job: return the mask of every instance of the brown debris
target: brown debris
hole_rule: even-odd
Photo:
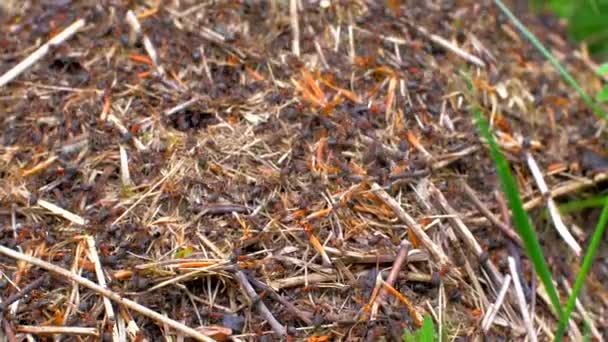
[[[579,260],[554,230],[545,230],[541,214],[551,196],[553,222],[566,226],[584,247],[596,214],[593,210],[555,220],[560,202],[601,191],[607,182],[605,130],[545,62],[489,2],[358,1],[144,1],[51,1],[9,2],[0,21],[0,73],[0,97],[0,327],[10,341],[42,337],[146,341],[192,338],[242,341],[290,339],[315,341],[400,339],[404,329],[416,329],[429,314],[448,338],[522,340],[534,327],[538,340],[548,340],[556,323],[544,296],[509,219],[508,207],[493,195],[500,189],[485,143],[477,136],[461,71],[471,74],[479,103],[486,109],[496,137],[517,178],[526,207],[539,230],[549,263],[558,277],[571,282]],[[589,68],[596,63],[570,43],[560,25],[522,14],[522,18],[544,43],[559,42],[554,48],[569,66],[595,92],[602,82]],[[582,317],[592,322],[594,336],[608,334],[605,257],[600,259],[572,322],[572,339],[582,326]],[[518,297],[505,285],[514,283],[507,261],[514,257],[519,287]],[[530,311],[524,317],[518,303],[527,303]]]

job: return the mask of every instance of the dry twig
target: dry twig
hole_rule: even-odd
[[[9,70],[0,77],[0,88],[4,86],[29,68],[41,59],[55,47],[69,39],[83,27],[85,26],[85,19],[79,19],[65,29],[60,33],[51,39],[45,44],[43,45],[21,62]]]
[[[195,330],[167,317],[145,307],[133,301],[123,297],[87,279],[74,274],[71,272],[42,260],[8,248],[4,246],[0,246],[0,253],[12,258],[18,260],[34,265],[73,281],[102,295],[128,308],[160,323],[168,326],[183,334],[201,341],[213,342],[213,340]]]

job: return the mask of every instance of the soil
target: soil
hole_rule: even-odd
[[[302,1],[293,9],[288,1],[97,1],[44,0],[6,3],[0,15],[0,75],[6,72],[79,18],[87,21],[83,28],[0,89],[0,245],[43,260],[96,283],[103,277],[109,290],[216,340],[398,341],[404,331],[418,329],[422,317],[430,314],[445,340],[521,340],[527,335],[514,292],[508,295],[488,330],[481,325],[509,271],[507,257],[514,257],[539,340],[550,340],[558,322],[517,239],[507,237],[511,227],[491,158],[475,127],[471,105],[481,106],[514,173],[564,302],[583,258],[577,257],[556,231],[525,157],[529,154],[537,163],[558,204],[599,194],[604,190],[608,160],[605,125],[560,78],[557,72],[490,1]],[[75,328],[58,336],[67,340],[115,340],[150,340],[189,338],[187,333],[113,300],[111,314],[98,291],[5,254],[0,257],[0,300],[19,298],[13,306],[1,305],[3,331],[10,341],[24,341],[29,333],[51,341],[52,337],[27,330],[32,326]],[[592,95],[603,85],[581,47],[568,39],[563,24],[548,14],[516,13]],[[604,249],[597,258],[569,332],[572,341],[582,336],[583,314],[588,315],[595,339],[608,336],[608,254]],[[580,246],[586,247],[600,213],[597,207],[561,216]],[[491,223],[462,188],[467,184],[497,223]],[[142,29],[138,35],[125,17],[132,10]],[[76,328],[93,328],[88,336]]]

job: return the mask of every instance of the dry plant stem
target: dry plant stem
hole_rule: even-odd
[[[142,195],[126,210],[117,218],[112,222],[112,226],[116,224],[123,218],[140,203],[147,197],[147,195],[153,191],[177,171],[181,166],[183,162],[180,162],[173,168],[163,177],[149,189],[146,193]]]
[[[400,245],[398,250],[397,255],[390,272],[385,282],[388,286],[393,286],[398,277],[399,273],[403,267],[403,265],[407,263],[407,259],[408,253],[411,246],[408,240],[403,240]],[[373,314],[377,312],[379,305],[383,303],[385,299],[387,291],[385,287],[382,287],[372,306],[371,312],[372,312],[372,320],[374,319]]]
[[[62,217],[67,220],[79,225],[83,226],[86,224],[86,220],[80,216],[75,214],[52,203],[42,199],[38,199],[36,202],[37,205],[47,210],[53,214]],[[31,196],[31,193],[25,192],[21,192],[21,196],[28,200]]]
[[[81,335],[88,336],[99,337],[99,332],[97,328],[76,327],[62,326],[40,326],[20,325],[16,327],[17,332],[26,333],[37,335]]]
[[[415,220],[403,210],[397,201],[393,198],[383,189],[376,183],[373,183],[371,188],[379,199],[381,199],[386,205],[390,207],[398,218],[408,226],[408,228],[412,230],[421,243],[441,265],[449,265],[450,263],[449,259],[437,245],[432,240]]]
[[[474,191],[465,181],[461,180],[460,183],[463,190],[465,194],[471,201],[480,212],[484,216],[494,225],[500,229],[504,234],[520,247],[522,246],[522,242],[520,237],[507,225],[502,222],[496,218],[493,214],[481,201],[476,195]]]
[[[133,183],[130,177],[128,158],[126,150],[123,145],[119,145],[120,161],[120,168],[121,178],[123,186],[131,186],[134,184]]]
[[[199,101],[200,99],[199,97],[195,97],[191,99],[177,105],[165,111],[164,114],[166,116],[170,116],[183,110],[189,107]]]
[[[130,133],[129,131],[122,123],[117,117],[112,114],[111,114],[109,115],[108,116],[108,121],[112,122],[120,132],[120,133],[124,135],[128,135]],[[146,150],[146,147],[136,136],[132,135],[132,139],[134,146],[139,150],[137,151],[142,151]]]
[[[446,199],[441,192],[435,186],[431,184],[431,194],[433,195],[444,212],[449,215],[448,220],[461,239],[462,239],[470,250],[479,258],[480,262],[491,276],[492,280],[496,282],[499,286],[503,281],[502,276],[492,262],[487,258],[482,258],[484,251],[475,238],[454,209],[449,205]]]
[[[527,331],[528,337],[531,342],[537,342],[537,337],[533,327],[533,323],[530,317],[528,310],[527,305],[519,277],[513,257],[509,256],[508,259],[508,263],[511,276],[513,279],[514,287],[517,300],[525,327]]]
[[[242,288],[256,307],[259,313],[264,317],[275,333],[276,333],[280,336],[285,336],[287,331],[285,327],[279,322],[276,319],[257,294],[248,280],[246,275],[240,270],[235,272],[236,278]]]
[[[562,196],[585,189],[591,187],[595,186],[599,184],[608,180],[608,173],[599,173],[594,175],[592,179],[586,180],[573,180],[565,182],[559,186],[553,188],[550,192],[550,197],[554,198]],[[541,195],[530,200],[524,203],[524,209],[529,210],[533,209],[541,205],[546,201],[545,197]]]
[[[165,72],[159,60],[157,52],[148,36],[141,32],[141,26],[136,16],[133,11],[129,10],[126,16],[126,20],[133,30],[138,36],[141,35],[144,47],[158,71],[161,76],[165,76]]]
[[[298,15],[298,0],[290,0],[290,19],[292,34],[292,51],[296,56],[300,57],[300,35]]]
[[[573,180],[565,182],[560,185],[553,188],[550,192],[550,198],[556,198],[592,187],[596,186],[601,183],[608,181],[608,173],[601,172],[595,175],[591,179],[581,180]],[[542,195],[533,198],[524,203],[523,208],[528,211],[536,208],[543,204],[547,199]],[[475,221],[478,224],[484,224],[488,222],[488,218],[482,217],[480,218],[476,218]]]
[[[378,254],[366,253],[366,254],[348,251],[343,251],[336,248],[325,246],[325,250],[330,254],[338,256],[343,262],[350,263],[360,263],[364,264],[369,263],[385,263],[394,262],[398,256],[391,254]],[[418,249],[408,250],[407,258],[408,262],[414,262],[427,261],[429,258],[427,252]],[[336,261],[335,257],[332,261]]]
[[[479,58],[467,52],[445,39],[435,34],[429,33],[427,29],[416,25],[411,25],[418,31],[428,38],[433,42],[440,46],[449,50],[465,60],[479,67],[484,68],[486,67],[485,63]]]
[[[21,253],[0,245],[0,253],[4,255],[39,267],[64,277],[96,292],[126,307],[162,324],[166,325],[185,335],[196,339],[200,341],[204,341],[213,342],[214,340],[189,327],[145,307],[131,300],[124,298],[117,294],[85,278],[76,275],[67,270],[37,258]]]
[[[486,313],[481,323],[482,330],[486,333],[490,328],[494,320],[496,315],[501,307],[508,290],[511,283],[511,277],[508,273],[504,279],[502,286],[499,292],[495,302],[491,304]]]
[[[554,202],[540,170],[535,160],[529,152],[525,152],[526,161],[542,196],[546,199],[549,214],[554,224],[557,231],[569,247],[574,251],[577,256],[579,256],[581,252],[581,247],[568,230],[564,223]]]
[[[72,37],[76,33],[85,25],[85,19],[79,19],[65,29],[39,48],[25,59],[0,77],[0,87],[2,87],[24,72],[41,59],[54,47],[61,44]]]
[[[87,243],[88,251],[89,258],[94,265],[96,274],[97,280],[100,286],[104,288],[107,288],[105,279],[95,244],[95,239],[91,236],[86,236],[85,238]],[[112,328],[112,335],[113,341],[119,341],[119,334],[114,311],[112,305],[111,301],[106,297],[104,297],[103,300],[106,313],[107,317]]]
[[[310,285],[325,282],[334,282],[341,278],[339,274],[314,273],[306,275],[298,276],[276,280],[272,282],[269,286],[276,290],[277,290],[300,286],[306,284]],[[429,274],[409,272],[403,275],[406,281],[429,283],[433,282],[433,276]],[[355,278],[360,278],[368,275],[371,270],[365,270],[354,274]],[[446,284],[455,285],[455,282],[448,279],[443,280]],[[382,272],[382,276],[388,276],[388,271]]]
[[[256,279],[251,277],[248,277],[252,284],[254,286],[271,294],[271,296],[279,302],[290,312],[296,317],[300,319],[308,325],[313,325],[312,314],[306,312],[299,309],[285,298],[272,289],[271,287]]]

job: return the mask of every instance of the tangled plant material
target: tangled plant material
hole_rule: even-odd
[[[491,159],[476,132],[461,71],[467,69],[500,148],[511,162],[527,211],[544,206],[549,192],[555,201],[589,188],[596,189],[606,180],[605,132],[581,102],[489,2],[467,1],[452,3],[341,1],[269,1],[259,5],[246,2],[136,2],[131,9],[120,3],[88,0],[14,3],[0,19],[1,31],[12,33],[0,39],[0,75],[5,74],[73,23],[85,23],[0,88],[0,242],[5,252],[0,259],[0,300],[13,302],[2,307],[2,327],[8,336],[42,335],[89,336],[118,340],[184,336],[222,340],[255,340],[285,336],[323,340],[399,339],[431,316],[439,335],[447,337],[488,335],[520,340],[533,328],[539,340],[551,339],[557,321],[537,283],[495,191],[499,189]],[[584,316],[596,336],[606,335],[606,263],[600,258],[568,331],[576,340]],[[577,259],[552,227],[541,234],[551,270],[567,279],[560,291],[575,277]],[[522,17],[538,37],[566,57],[574,50],[559,23]],[[587,79],[596,79],[583,57],[564,59],[570,70]],[[582,247],[590,232],[567,216],[560,219]],[[523,297],[502,290],[505,279],[514,279],[507,261],[511,255]],[[541,194],[523,156],[533,157],[547,186]],[[61,272],[20,255],[41,259],[75,276],[59,278]],[[526,323],[520,309],[521,298],[532,306]],[[591,92],[601,87],[600,79],[588,83]],[[35,282],[46,275],[54,281]]]

